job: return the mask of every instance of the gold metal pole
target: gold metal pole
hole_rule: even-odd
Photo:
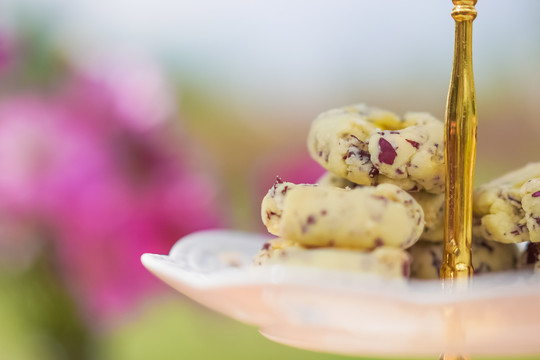
[[[472,24],[477,14],[475,7],[477,0],[453,0],[454,7],[451,14],[455,21],[455,42],[453,66],[448,96],[445,123],[445,162],[446,166],[445,235],[443,258],[440,274],[443,281],[443,287],[447,290],[462,290],[467,288],[469,280],[473,274],[471,258],[473,176],[476,151],[476,138],[477,120],[472,58]],[[446,315],[448,336],[450,342],[460,342],[466,335],[461,325],[460,314],[450,309]],[[441,356],[441,360],[465,360],[470,358],[460,354],[446,353]]]
[[[468,281],[453,281],[457,279],[469,279],[473,273],[471,261],[472,201],[473,177],[476,149],[476,131],[477,125],[476,106],[472,62],[472,24],[477,14],[475,7],[477,0],[453,0],[454,7],[451,14],[455,21],[455,42],[453,68],[447,102],[445,125],[446,198],[445,239],[444,250],[440,274],[445,287],[466,286]]]

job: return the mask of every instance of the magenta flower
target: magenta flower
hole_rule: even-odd
[[[9,66],[13,61],[15,49],[15,45],[12,38],[4,29],[0,29],[0,73],[3,73]]]
[[[141,57],[133,57],[118,59],[92,59],[75,65],[75,73],[72,81],[68,84],[64,93],[64,98],[72,108],[95,115],[94,124],[103,131],[106,126],[119,127],[136,132],[163,130],[163,126],[174,117],[175,110],[173,93],[163,74],[154,63]]]
[[[127,308],[146,294],[163,287],[140,264],[140,255],[145,252],[166,253],[177,239],[195,230],[216,227],[221,224],[216,202],[216,187],[200,171],[189,167],[184,155],[189,149],[178,148],[183,142],[174,126],[170,95],[151,74],[159,74],[148,67],[146,73],[130,76],[127,66],[120,75],[112,75],[103,81],[86,73],[75,76],[73,82],[66,86],[66,90],[53,97],[19,96],[0,101],[0,214],[5,220],[9,214],[11,225],[26,224],[46,232],[55,245],[62,277],[85,309],[91,310],[90,315],[103,317]],[[124,77],[135,82],[115,83]]]
[[[93,174],[100,173],[107,164],[95,143],[96,139],[90,136],[80,122],[72,121],[73,115],[66,109],[53,102],[33,96],[21,96],[4,100],[0,103],[0,190],[3,205],[15,211],[44,213],[61,200],[57,195],[58,190],[65,191],[64,187],[83,182]]]

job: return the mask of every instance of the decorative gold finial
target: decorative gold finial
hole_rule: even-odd
[[[472,206],[473,175],[476,150],[476,129],[477,125],[475,93],[472,66],[472,25],[477,13],[475,8],[476,0],[453,0],[454,7],[452,11],[452,16],[456,22],[454,60],[448,97],[445,124],[446,199],[445,238],[445,243],[441,269],[441,275],[444,285],[455,285],[454,279],[463,278],[469,278],[473,273],[471,258]],[[459,282],[460,287],[466,286],[466,282]]]
[[[477,12],[475,6],[478,0],[453,0],[454,7],[451,14],[453,18],[454,18],[456,22],[467,21],[472,21],[476,18]]]

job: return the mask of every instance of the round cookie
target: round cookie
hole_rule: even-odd
[[[308,249],[286,240],[276,239],[265,244],[263,248],[256,256],[254,260],[254,265],[273,265],[278,264],[296,266],[311,266],[329,269],[352,271],[368,274],[372,274],[390,278],[405,278],[409,276],[410,270],[410,255],[405,251],[397,248],[385,246],[377,248],[372,251],[368,251],[332,248],[324,248]]]
[[[473,197],[473,214],[474,218],[473,227],[473,233],[487,239],[507,243],[515,243],[527,241],[540,242],[540,163],[533,163],[498,178],[475,189]]]
[[[475,275],[491,272],[512,270],[517,268],[519,253],[518,247],[514,244],[504,244],[497,242],[475,238],[473,240],[471,249],[472,255],[472,262]],[[443,253],[443,244],[423,241],[419,241],[413,246],[407,250],[412,257],[411,270],[411,278],[434,279],[441,277],[439,275]]]
[[[417,192],[410,192],[410,195],[416,200],[423,210],[425,223],[424,230],[420,238],[422,240],[441,242],[444,238],[444,230],[445,194],[434,194],[423,191],[419,191]],[[341,188],[348,188],[353,189],[361,185],[356,184],[329,172],[326,172],[316,183],[322,186],[333,186]]]
[[[357,105],[328,111],[322,114],[313,121],[308,136],[308,148],[311,156],[327,170],[354,183],[362,185],[375,185],[381,183],[392,183],[407,191],[425,190],[432,193],[444,193],[444,124],[427,113],[408,113],[402,119],[390,112],[361,105]]]
[[[415,243],[423,231],[424,223],[423,210],[409,194],[396,186],[389,184],[382,184],[375,187],[361,187],[353,189],[344,189],[326,186],[295,186],[288,183],[281,183],[271,189],[263,201],[261,214],[271,233],[309,247],[330,246],[363,249],[372,249],[383,245],[406,248]]]

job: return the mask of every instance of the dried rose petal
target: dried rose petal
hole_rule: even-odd
[[[369,172],[369,174],[368,174],[370,178],[373,178],[379,174],[379,170],[377,169],[378,168],[372,167]]]
[[[407,139],[405,140],[411,144],[411,145],[417,149],[419,149],[420,145],[418,142],[411,140]]]
[[[393,147],[386,139],[380,137],[379,142],[379,151],[380,149],[379,157],[379,161],[386,164],[391,165],[393,164],[395,159],[397,155],[397,153]]]

